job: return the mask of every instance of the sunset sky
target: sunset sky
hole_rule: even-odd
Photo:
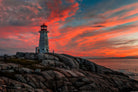
[[[7,54],[14,54],[19,51],[30,52],[34,52],[36,47],[38,46],[39,40],[39,35],[38,31],[40,30],[40,25],[44,23],[48,25],[48,29],[50,33],[48,34],[49,38],[49,43],[50,51],[54,50],[57,53],[64,53],[77,56],[98,57],[119,57],[134,56],[138,56],[138,0],[0,0],[0,55]]]

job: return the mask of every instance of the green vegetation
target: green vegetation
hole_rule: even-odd
[[[40,62],[36,60],[32,60],[22,59],[13,58],[15,59],[9,59],[4,62],[11,63],[19,64],[24,66],[28,65],[37,64]]]
[[[23,59],[13,58],[15,59],[11,58],[13,59],[9,59],[4,62],[9,63],[19,64],[21,67],[31,68],[29,69],[40,69],[40,67],[38,67],[35,65],[40,63],[40,62],[36,60],[31,60]]]
[[[19,67],[24,67],[35,70],[36,69],[41,69],[42,71],[49,70],[56,70],[56,69],[50,66],[45,66],[47,67],[41,66],[39,66],[40,62],[41,61],[35,60],[31,60],[23,59],[13,58],[15,59],[11,58],[9,59],[8,59],[4,62],[9,63],[19,64],[21,66]]]

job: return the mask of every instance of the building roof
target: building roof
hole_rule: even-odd
[[[44,22],[42,26],[41,24],[41,27],[47,27],[47,26]]]

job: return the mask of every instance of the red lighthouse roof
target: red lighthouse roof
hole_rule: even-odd
[[[47,26],[44,22],[42,26],[41,24],[41,27],[47,27]]]

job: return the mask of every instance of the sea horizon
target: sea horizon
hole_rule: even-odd
[[[131,59],[130,58],[128,59],[113,59],[109,58],[111,59],[108,58],[104,59],[106,58],[102,59],[87,59],[90,60],[92,62],[96,63],[97,64],[111,69],[116,71],[121,72],[127,75],[131,78],[137,80],[138,80],[138,66],[137,68],[138,63],[138,59],[137,58],[133,59],[135,58]]]

